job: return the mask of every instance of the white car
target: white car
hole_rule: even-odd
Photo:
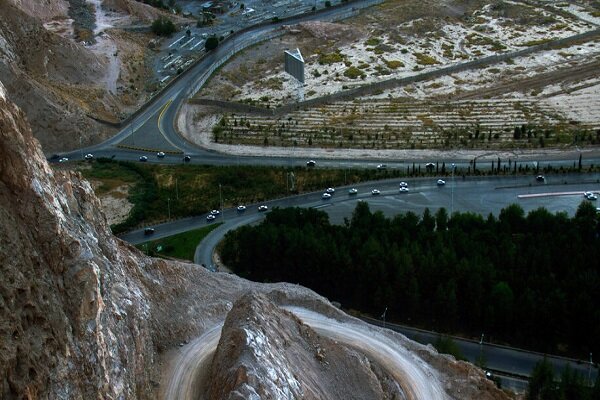
[[[246,210],[246,206],[242,205],[240,205],[237,207],[237,211],[240,212],[244,212]]]
[[[400,182],[399,187],[408,187],[408,183],[403,181],[404,182]]]
[[[411,189],[407,188],[409,187],[403,186],[399,188],[399,192],[402,193],[410,192],[408,191]]]
[[[58,162],[61,163],[67,162],[69,159],[66,157],[62,157],[64,158],[60,158]]]
[[[307,167],[315,167],[316,163],[316,161],[312,160],[310,160],[306,162]]]
[[[437,185],[440,186],[446,185],[445,184],[446,182],[444,180],[440,179],[437,180]]]
[[[383,170],[387,169],[387,165],[385,164],[379,164],[378,166],[377,164],[377,169],[379,170]]]
[[[266,205],[261,205],[258,207],[258,211],[261,212],[263,212],[268,210],[268,206]]]
[[[165,156],[165,153],[161,151],[157,153],[157,157],[162,158],[166,157]]]
[[[332,197],[331,194],[327,193],[323,193],[322,195],[322,199],[325,200],[330,199]]]
[[[212,214],[208,214],[210,215],[207,215],[206,220],[210,222],[211,221],[215,220],[216,218],[216,216]]]
[[[371,192],[372,195],[379,195],[381,192],[377,189],[373,189]]]
[[[213,209],[210,213],[211,215],[218,216],[220,213],[220,211],[215,209]]]
[[[596,194],[592,193],[591,193],[585,197],[587,198],[585,199],[592,201],[594,201],[598,199],[598,196]]]
[[[351,195],[356,195],[358,192],[359,191],[355,188],[351,188],[350,190],[349,188],[348,194]]]
[[[86,160],[91,160],[95,157],[91,154],[89,153],[85,155],[84,158]]]
[[[140,162],[146,162],[148,159],[148,157],[146,156],[140,156],[139,159]]]
[[[330,187],[326,189],[326,193],[331,194],[335,193],[335,189],[331,187]]]

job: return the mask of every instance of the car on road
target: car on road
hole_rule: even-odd
[[[212,214],[208,214],[206,218],[206,219],[208,222],[213,221],[216,219],[216,216]]]
[[[92,160],[94,158],[93,154],[88,153],[88,155],[87,153],[84,157],[85,160]]]
[[[545,181],[545,177],[543,175],[540,175],[536,176],[536,181],[540,182],[544,182]]]
[[[165,157],[165,153],[161,151],[157,153],[157,157],[159,158],[163,158]]]
[[[327,193],[323,193],[321,198],[324,200],[327,200],[331,198],[332,197],[331,194]]]
[[[220,213],[220,211],[215,209],[213,209],[210,213],[211,215],[218,216]]]
[[[379,195],[381,192],[377,189],[373,189],[371,192],[372,195]]]
[[[354,188],[350,188],[352,189],[349,189],[348,194],[351,195],[356,195],[358,193],[358,189]]]
[[[183,161],[185,162],[189,162],[191,161],[191,157],[189,155],[185,155],[187,156],[184,156]]]
[[[408,187],[408,183],[403,181],[401,183],[400,181],[399,187]]]
[[[330,187],[326,189],[326,193],[330,194],[334,194],[335,193],[335,189],[331,187]]]
[[[403,186],[399,188],[399,192],[402,193],[406,193],[410,191],[409,187]]]
[[[146,156],[140,156],[139,159],[140,162],[146,162],[148,159],[148,157]]]
[[[144,229],[144,235],[150,235],[154,234],[155,230],[154,228],[149,228],[149,227]]]
[[[444,180],[440,179],[437,180],[437,185],[440,186],[446,185],[445,184],[446,182]]]
[[[431,162],[427,163],[426,162],[425,166],[427,170],[429,170],[435,168],[435,164]]]
[[[315,167],[316,165],[316,161],[312,160],[310,160],[306,162],[307,167]]]
[[[246,206],[242,205],[240,205],[237,207],[237,211],[240,212],[244,212],[246,210]]]
[[[67,162],[69,159],[67,157],[63,157],[59,159],[58,162],[61,163]]]
[[[379,170],[383,170],[387,169],[387,165],[385,164],[379,164],[378,166],[377,164],[377,169]]]
[[[594,201],[598,199],[598,197],[595,193],[591,192],[586,192],[585,197],[587,200]]]
[[[261,205],[258,207],[258,211],[261,212],[263,212],[268,210],[268,206],[266,205]]]

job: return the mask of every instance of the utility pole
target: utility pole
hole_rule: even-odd
[[[593,365],[592,356],[592,352],[590,352],[589,370],[588,371],[588,384],[590,385],[592,384],[591,379],[591,370]]]
[[[383,328],[385,329],[386,318],[386,314],[388,307],[386,307],[381,317],[383,320]]]
[[[223,203],[222,194],[221,185],[219,182],[219,191],[220,203],[221,215],[223,216],[223,220],[225,220],[225,218],[223,212]]]
[[[178,181],[176,177],[176,199],[179,200],[178,193]]]
[[[170,210],[170,198],[166,199],[168,200],[168,217],[169,221],[171,219]]]
[[[479,360],[478,360],[480,365],[479,366],[479,367],[483,367],[483,352],[482,348],[484,337],[484,333],[482,333],[481,336],[479,344],[480,346],[480,351]]]
[[[452,170],[452,179],[451,198],[451,210],[450,217],[452,217],[453,212],[453,208],[454,190],[455,183],[454,178],[454,174],[455,164],[453,163],[451,164]]]

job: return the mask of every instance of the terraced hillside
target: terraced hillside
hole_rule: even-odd
[[[600,132],[595,131],[593,126],[571,125],[555,112],[552,106],[531,99],[465,100],[450,102],[379,100],[373,99],[359,102],[342,102],[291,113],[283,117],[231,114],[225,115],[213,129],[214,140],[219,143],[290,147],[294,146],[311,147],[372,149],[425,148],[496,148],[501,149],[553,146],[573,143],[600,143]]]

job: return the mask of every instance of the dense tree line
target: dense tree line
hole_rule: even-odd
[[[331,225],[326,213],[312,209],[274,209],[260,225],[243,227],[227,235],[222,247],[223,260],[239,274],[255,281],[284,281],[302,284],[345,306],[378,315],[388,306],[388,319],[446,332],[466,334],[476,338],[484,331],[487,338],[541,351],[586,356],[589,352],[600,353],[597,340],[600,336],[600,240],[598,219],[595,208],[590,202],[583,202],[572,219],[564,213],[551,214],[543,207],[526,215],[520,206],[512,205],[502,210],[498,216],[483,217],[472,213],[455,213],[450,217],[443,208],[433,214],[427,209],[422,216],[409,212],[389,219],[379,212],[371,213],[367,203],[360,202],[344,226]]]

